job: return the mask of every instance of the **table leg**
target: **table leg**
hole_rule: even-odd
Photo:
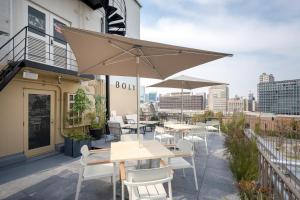
[[[113,165],[113,173],[114,171],[113,176],[113,200],[116,200],[116,179],[117,171],[116,162],[114,162]]]

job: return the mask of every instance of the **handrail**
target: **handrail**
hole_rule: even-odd
[[[0,50],[10,42],[16,37],[25,29],[26,29],[27,26],[24,27],[11,38],[0,47]]]

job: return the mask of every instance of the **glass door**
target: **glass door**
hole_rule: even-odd
[[[24,122],[24,129],[25,135],[24,139],[25,149],[25,154],[28,156],[33,156],[48,152],[54,150],[53,136],[54,126],[54,92],[50,91],[26,90],[24,92],[24,111],[25,111],[24,115],[25,119]]]
[[[62,27],[65,26],[70,26],[70,23],[52,14],[50,14],[50,34],[54,37],[51,37],[50,42],[51,46],[50,47],[50,60],[52,61],[53,65],[59,67],[63,68],[68,69],[69,59],[70,54],[68,50],[69,49],[62,32]]]

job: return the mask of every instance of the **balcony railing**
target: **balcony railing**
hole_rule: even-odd
[[[26,26],[0,47],[0,62],[1,66],[0,71],[6,68],[11,63],[17,62],[23,60],[28,60],[44,64],[69,70],[77,71],[78,68],[75,56],[67,42],[59,38],[52,36],[34,28]]]
[[[257,135],[250,129],[245,129],[245,134],[248,138],[253,139],[256,141],[258,149],[260,153],[259,161],[260,171],[260,178],[259,183],[265,188],[271,189],[275,199],[280,199],[289,200],[300,199],[300,182],[299,178],[300,174],[300,159],[298,149],[300,146],[300,141],[297,139],[287,138],[282,136],[268,135]]]

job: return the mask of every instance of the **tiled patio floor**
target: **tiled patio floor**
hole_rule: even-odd
[[[59,200],[74,199],[79,168],[79,164],[78,159],[70,158],[60,154],[42,159],[28,162],[19,165],[6,168],[0,168],[0,199],[23,200]],[[207,157],[205,153],[204,145],[200,144],[196,158],[197,172],[200,190],[197,192],[194,186],[192,170],[186,170],[186,177],[184,178],[181,170],[175,172],[172,184],[173,190],[173,196],[175,200],[193,200],[200,199],[206,200],[221,199],[228,200],[239,199],[238,195],[238,191],[234,184],[233,178],[224,155],[223,140],[225,139],[221,136],[216,134],[210,135],[208,139],[209,154]],[[109,178],[100,180],[89,180],[84,182],[80,194],[80,199],[99,200],[108,200],[112,199],[112,186]]]

